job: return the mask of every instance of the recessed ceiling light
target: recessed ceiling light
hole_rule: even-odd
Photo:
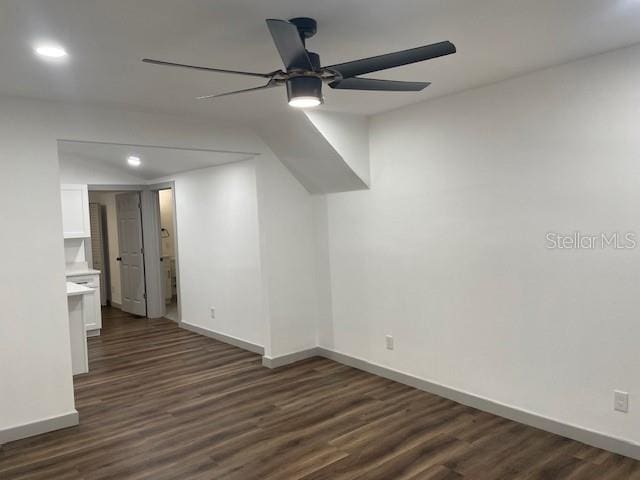
[[[137,167],[141,165],[141,159],[137,156],[132,156],[134,155],[127,157],[127,162],[130,166]]]
[[[50,58],[54,58],[59,59],[67,56],[67,52],[63,47],[55,45],[48,44],[46,45],[39,45],[34,49],[37,54],[43,57]]]

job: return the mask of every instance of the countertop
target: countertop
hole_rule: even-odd
[[[71,296],[82,295],[92,293],[94,293],[94,290],[85,286],[81,285],[71,282],[66,282],[66,286],[67,296]]]
[[[95,275],[100,274],[100,270],[90,269],[80,269],[76,270],[67,270],[65,273],[66,277],[70,277],[88,275]]]

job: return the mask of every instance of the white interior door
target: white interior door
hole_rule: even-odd
[[[118,229],[118,241],[120,253],[118,258],[120,266],[121,278],[122,310],[137,315],[146,316],[146,306],[144,260],[140,199],[139,193],[124,193],[116,195],[116,205]]]

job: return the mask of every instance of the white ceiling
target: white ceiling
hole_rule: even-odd
[[[58,141],[58,151],[61,159],[68,158],[85,161],[99,169],[109,168],[145,180],[152,180],[188,171],[245,160],[253,157],[257,154],[238,152],[225,152],[205,150],[185,149],[178,149],[163,147],[126,145],[90,142],[66,141]],[[138,167],[132,167],[127,164],[127,157],[133,155],[140,157],[142,164]]]
[[[42,98],[127,104],[143,109],[206,116],[225,121],[264,121],[287,110],[283,88],[209,101],[196,101],[195,96],[254,86],[259,82],[249,78],[141,64],[143,56],[171,61],[267,72],[282,67],[263,20],[268,17],[314,16],[319,22],[319,33],[307,43],[311,50],[319,52],[325,65],[449,39],[457,45],[459,54],[388,71],[374,76],[402,80],[428,80],[434,84],[422,93],[371,93],[325,90],[325,109],[370,114],[504,79],[537,69],[640,42],[640,0],[242,0],[111,0],[98,2],[82,0],[3,0],[0,4],[0,57],[2,61],[0,93]],[[46,62],[32,55],[32,46],[38,40],[54,40],[63,44],[71,55],[66,62]]]

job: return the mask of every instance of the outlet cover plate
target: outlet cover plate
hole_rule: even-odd
[[[614,393],[614,409],[620,412],[627,413],[629,408],[629,397],[628,393],[623,391],[615,390]]]
[[[386,348],[389,350],[394,350],[394,340],[393,336],[389,335],[386,335],[385,339],[386,343]]]

